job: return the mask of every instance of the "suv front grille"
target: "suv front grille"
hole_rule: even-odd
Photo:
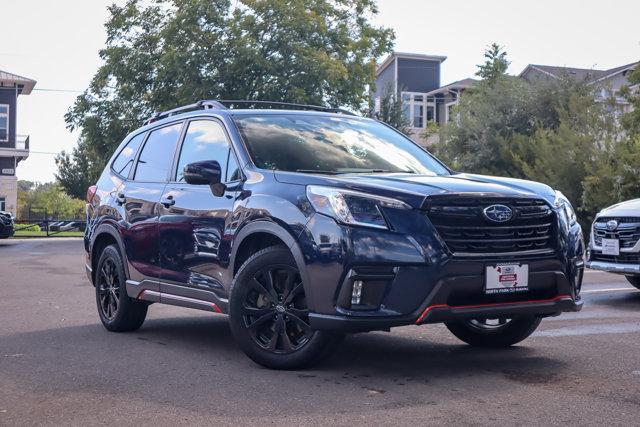
[[[621,247],[626,249],[633,248],[640,239],[640,217],[599,217],[594,224],[594,244],[599,247],[602,246],[602,238],[613,239],[618,239]],[[613,231],[609,231],[607,228],[607,222],[611,221],[614,220],[618,222],[618,227]]]
[[[451,197],[444,196],[431,198],[427,203],[426,211],[429,219],[433,224],[451,252],[459,256],[473,256],[518,253],[540,254],[553,253],[555,245],[555,213],[544,200],[529,198],[469,197]],[[512,220],[502,223],[491,222],[481,214],[485,208],[495,204],[507,205],[514,213]]]
[[[8,226],[12,224],[12,219],[10,216],[4,215],[0,215],[0,224],[6,226]]]

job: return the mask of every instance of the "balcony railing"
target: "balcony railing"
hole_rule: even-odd
[[[28,151],[29,149],[29,135],[16,135],[16,144],[15,148],[18,150],[24,150]]]

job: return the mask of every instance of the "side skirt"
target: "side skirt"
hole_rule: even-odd
[[[129,297],[144,301],[159,303],[189,308],[224,314],[220,306],[226,307],[225,301],[219,300],[214,294],[206,295],[215,301],[210,301],[196,298],[188,297],[160,291],[160,283],[156,281],[146,280],[139,282],[127,279],[126,284],[127,293]]]

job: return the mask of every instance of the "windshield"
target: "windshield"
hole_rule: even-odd
[[[325,173],[330,174],[347,173],[403,172],[430,175],[444,175],[449,174],[446,168],[426,152],[399,133],[384,125],[374,121],[355,118],[288,113],[288,114],[241,115],[234,118],[247,144],[254,162],[258,168],[286,171]]]

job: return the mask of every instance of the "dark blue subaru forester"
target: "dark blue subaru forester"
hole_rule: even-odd
[[[584,246],[581,230],[568,199],[542,183],[453,172],[412,141],[384,124],[334,109],[269,102],[204,101],[156,115],[122,142],[95,186],[87,193],[86,270],[95,288],[98,314],[109,331],[130,331],[141,327],[151,303],[162,303],[228,314],[236,341],[251,359],[267,367],[282,369],[308,366],[329,352],[346,333],[388,329],[396,326],[442,322],[460,339],[472,345],[497,347],[513,345],[532,334],[542,318],[580,309]]]

